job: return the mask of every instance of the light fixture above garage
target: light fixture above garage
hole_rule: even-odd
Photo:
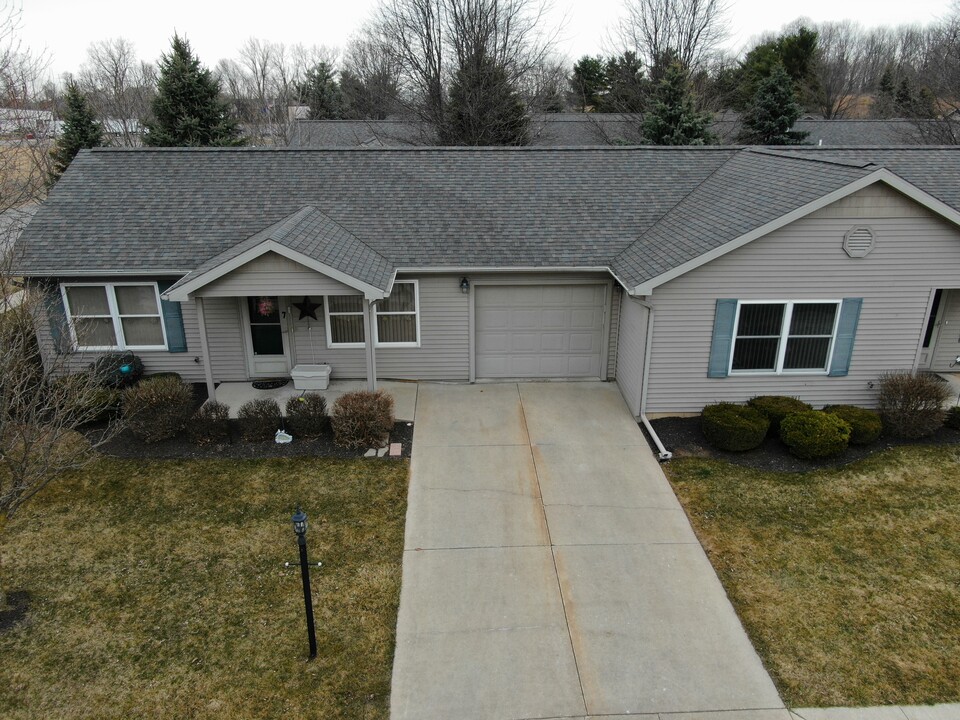
[[[465,294],[469,293],[470,283],[468,278],[465,276],[461,277],[459,285],[461,292]]]

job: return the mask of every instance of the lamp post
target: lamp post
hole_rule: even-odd
[[[309,645],[309,656],[312,660],[317,654],[317,648],[309,573],[306,542],[307,516],[302,509],[298,506],[295,513],[291,518],[298,541],[307,626]]]

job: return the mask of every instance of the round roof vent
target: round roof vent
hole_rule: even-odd
[[[875,236],[873,231],[870,227],[864,226],[857,226],[848,231],[844,237],[843,246],[844,251],[852,258],[859,258],[864,257],[871,252],[875,244]]]

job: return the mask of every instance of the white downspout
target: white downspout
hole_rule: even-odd
[[[631,298],[648,310],[647,336],[645,344],[644,363],[641,384],[640,420],[658,449],[658,457],[662,462],[672,459],[672,453],[666,449],[646,415],[647,396],[649,380],[649,373],[652,350],[655,310],[651,303],[635,298]]]

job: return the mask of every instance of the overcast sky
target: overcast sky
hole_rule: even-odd
[[[141,59],[154,62],[167,49],[174,29],[187,37],[204,64],[212,67],[221,58],[235,56],[240,45],[251,36],[278,42],[312,44],[342,47],[352,32],[358,28],[378,0],[315,0],[278,2],[237,0],[228,3],[211,0],[167,0],[163,3],[143,3],[126,0],[23,0],[22,39],[30,49],[48,51],[52,74],[75,71],[83,61],[90,42],[115,37],[125,37],[134,43]],[[731,0],[729,47],[739,50],[753,37],[766,30],[776,31],[800,15],[816,21],[851,19],[868,26],[910,23],[927,23],[946,14],[950,0],[805,0],[795,3],[772,0]],[[621,14],[622,0],[553,0],[555,20],[567,19],[558,47],[572,59],[602,51],[608,31]]]

